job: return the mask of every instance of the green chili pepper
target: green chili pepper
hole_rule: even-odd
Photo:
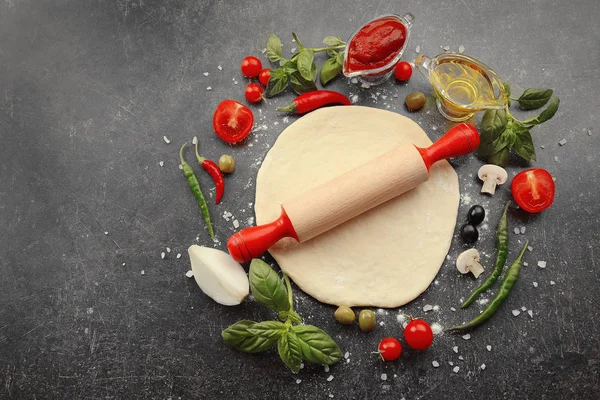
[[[462,308],[466,308],[476,300],[479,295],[489,289],[501,274],[505,265],[508,252],[508,247],[509,237],[507,217],[507,210],[511,202],[510,200],[505,205],[503,214],[499,221],[496,233],[496,250],[497,252],[495,266],[491,274],[470,296],[462,305]]]
[[[205,199],[202,193],[198,180],[189,164],[186,163],[183,158],[183,151],[185,147],[188,143],[186,142],[181,148],[179,153],[180,157],[180,163],[182,167],[183,172],[188,182],[188,184],[196,199],[208,229],[210,235],[213,240],[214,238],[214,233],[207,204]]]
[[[475,318],[469,322],[460,326],[456,326],[446,329],[446,331],[462,331],[474,328],[491,318],[496,311],[508,296],[510,293],[520,273],[521,260],[529,242],[526,242],[518,257],[508,269],[500,285],[500,287],[496,295],[485,310]]]

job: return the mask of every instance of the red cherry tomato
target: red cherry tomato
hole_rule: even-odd
[[[378,351],[380,355],[384,361],[392,361],[398,359],[400,356],[402,351],[402,347],[400,343],[397,339],[390,337],[382,339],[380,343],[379,342]]]
[[[241,64],[241,70],[242,74],[248,77],[252,78],[257,77],[260,73],[262,69],[262,63],[257,57],[253,56],[249,56],[244,58]]]
[[[266,68],[262,70],[259,75],[259,80],[262,85],[266,87],[271,76],[270,68]]]
[[[411,65],[407,62],[402,61],[404,62],[401,62],[397,63],[394,69],[394,75],[398,81],[408,81],[410,78],[412,74],[412,69]]]
[[[236,143],[241,141],[247,137],[251,130],[254,122],[253,112],[247,107],[234,100],[223,100],[217,107],[213,116],[213,128],[218,136],[223,140],[229,143]]]
[[[555,193],[555,184],[550,173],[546,170],[541,168],[534,168],[522,171],[515,176],[512,181],[511,186],[512,195],[519,206],[526,211],[530,213],[537,213],[542,211],[549,207],[553,202]]]
[[[426,321],[419,319],[411,319],[405,328],[404,331],[405,340],[409,346],[416,350],[424,350],[428,348],[432,344],[433,340],[433,334],[432,330],[430,326]]]
[[[247,100],[252,103],[256,103],[260,102],[263,98],[263,88],[259,84],[253,83],[251,83],[247,85],[247,86],[244,93]]]

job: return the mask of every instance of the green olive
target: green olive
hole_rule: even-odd
[[[426,102],[426,99],[424,94],[420,92],[414,92],[409,94],[408,94],[405,99],[405,103],[408,110],[413,111],[419,110],[419,109],[423,108]]]
[[[234,171],[235,163],[233,157],[229,155],[222,155],[219,160],[219,166],[220,170],[224,173],[231,173]]]
[[[349,307],[347,306],[339,306],[337,310],[335,311],[334,315],[336,320],[342,324],[346,325],[350,325],[354,323],[355,319],[355,314],[353,310]]]
[[[361,310],[359,314],[359,325],[360,329],[364,332],[369,332],[373,330],[375,326],[376,320],[375,314],[372,310],[364,309],[366,310]]]

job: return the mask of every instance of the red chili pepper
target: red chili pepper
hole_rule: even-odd
[[[325,90],[319,90],[315,91],[307,92],[300,95],[291,103],[283,107],[277,108],[277,111],[292,112],[299,114],[303,114],[324,106],[334,104],[350,105],[351,103],[349,99],[344,95],[335,91]]]
[[[219,204],[224,192],[224,180],[221,172],[217,164],[210,160],[200,156],[198,152],[198,144],[196,141],[195,148],[196,156],[199,164],[211,177],[215,183],[216,191],[216,204]]]

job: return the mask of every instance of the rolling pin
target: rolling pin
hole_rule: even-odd
[[[399,146],[384,154],[322,184],[282,204],[281,215],[275,221],[263,225],[246,228],[232,235],[227,244],[228,251],[236,262],[248,262],[266,252],[271,246],[284,237],[291,237],[301,243],[311,239],[381,204],[410,190],[428,180],[430,167],[437,161],[470,153],[478,147],[480,140],[476,128],[469,124],[462,123],[452,128],[437,141],[427,148],[422,148],[412,145]]]

